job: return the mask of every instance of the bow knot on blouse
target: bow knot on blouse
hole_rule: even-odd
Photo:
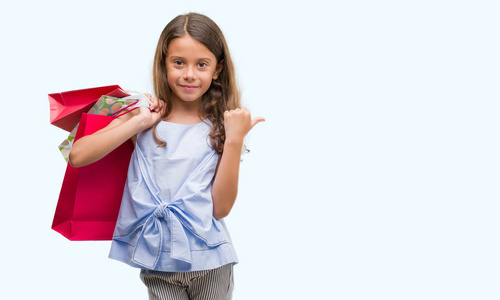
[[[182,224],[179,220],[174,212],[173,205],[160,204],[156,208],[143,224],[141,233],[134,249],[132,260],[139,265],[149,268],[155,268],[163,249],[163,241],[164,235],[161,223],[161,219],[165,220],[169,227],[171,238],[171,244],[170,255],[172,258],[191,263],[191,254],[189,242],[185,231]]]
[[[158,205],[154,212],[153,211],[153,216],[157,218],[160,218],[165,216],[164,207],[164,205]]]

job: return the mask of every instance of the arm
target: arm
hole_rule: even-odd
[[[126,114],[114,120],[107,126],[91,135],[85,136],[75,142],[69,154],[69,162],[74,167],[81,167],[97,161],[105,156],[130,138],[134,138],[136,134],[150,127],[160,118],[164,108],[160,109],[157,101],[153,101],[152,112],[147,108],[142,107],[137,110]]]
[[[213,214],[216,219],[220,219],[226,217],[231,210],[236,200],[238,189],[239,168],[244,137],[255,125],[265,119],[260,117],[252,119],[249,111],[245,108],[242,108],[224,112],[224,123],[226,136],[226,140],[224,144],[223,154],[219,160],[212,189],[213,209]]]
[[[123,116],[114,120],[105,128],[91,135],[85,136],[75,142],[69,154],[69,161],[72,166],[78,168],[92,163],[99,160],[136,134],[139,126],[137,118],[132,118]]]
[[[224,147],[223,154],[219,160],[216,172],[214,183],[212,188],[213,210],[213,214],[216,219],[221,219],[228,215],[236,199],[238,188],[239,167],[241,154],[242,142],[230,142],[226,141]]]

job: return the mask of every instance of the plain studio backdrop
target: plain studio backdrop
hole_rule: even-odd
[[[455,299],[500,299],[499,218],[500,145],[499,140],[500,8],[496,1],[309,1],[24,1],[2,2],[1,35],[2,137],[1,176],[2,280],[0,299],[147,299],[146,290],[139,278],[139,270],[107,258],[110,242],[70,242],[50,228],[66,166],[57,146],[68,134],[49,124],[48,93],[115,84],[127,89],[152,92],[152,63],[157,40],[165,25],[178,14],[194,11],[208,15],[221,27],[228,41],[243,94],[243,103],[254,115],[267,117],[267,122],[256,125],[246,140],[251,151],[242,163],[239,196],[231,214],[226,219],[240,262],[235,268],[235,299]]]

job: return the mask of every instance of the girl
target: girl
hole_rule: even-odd
[[[141,108],[114,120],[105,128],[92,135],[83,137],[75,143],[69,155],[70,163],[77,168],[99,160],[122,143],[131,138],[135,147],[130,163],[120,211],[113,238],[110,257],[141,269],[141,278],[147,287],[150,299],[231,299],[233,278],[232,268],[238,261],[223,218],[228,215],[236,199],[240,158],[244,137],[262,118],[251,119],[250,112],[245,108],[240,108],[240,96],[236,84],[234,69],[224,37],[218,26],[206,16],[192,13],[175,17],[163,30],[156,49],[153,72],[154,89],[158,98],[149,96],[153,103],[150,108]]]

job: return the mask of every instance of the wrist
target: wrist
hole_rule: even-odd
[[[127,120],[124,125],[128,128],[130,129],[127,129],[133,132],[130,132],[134,135],[142,131],[143,129],[142,130],[141,120],[135,116],[134,116]]]
[[[136,134],[145,130],[150,127],[150,126],[146,120],[140,115],[136,115],[129,119],[129,121],[135,130],[134,129],[135,133]]]
[[[239,139],[240,138],[229,138],[228,140],[227,138],[224,144],[224,147],[228,146],[233,147],[240,147],[240,149],[243,145],[243,138]]]

